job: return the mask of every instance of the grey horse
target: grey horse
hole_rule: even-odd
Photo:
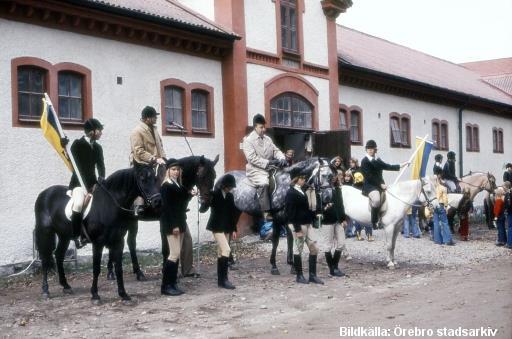
[[[273,218],[272,251],[270,262],[272,266],[271,271],[272,275],[279,275],[280,273],[276,265],[276,254],[279,241],[281,226],[286,225],[286,216],[284,212],[285,198],[287,192],[290,186],[290,171],[295,168],[300,168],[302,173],[308,178],[307,184],[312,185],[316,188],[321,197],[320,201],[326,201],[330,199],[330,190],[324,190],[321,188],[330,186],[332,178],[335,174],[335,170],[331,168],[327,159],[319,158],[311,158],[282,169],[272,168],[269,174],[274,178],[275,184],[272,190],[271,202]],[[245,171],[232,171],[226,173],[234,176],[237,185],[233,192],[236,207],[240,212],[245,212],[259,220],[262,216],[262,212],[259,206],[258,200],[256,196],[256,187],[252,185],[246,177]],[[293,267],[293,255],[292,250],[293,242],[293,238],[290,232],[287,232],[287,241],[288,245],[287,258],[287,263]],[[216,189],[222,179],[217,180]]]

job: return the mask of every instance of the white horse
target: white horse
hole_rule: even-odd
[[[384,226],[386,234],[387,248],[387,266],[391,269],[399,266],[394,257],[394,252],[397,236],[400,231],[400,227],[409,207],[413,206],[418,201],[438,206],[435,195],[435,189],[431,180],[425,179],[419,179],[399,182],[393,185],[389,186],[386,192],[386,199],[381,211],[381,222]],[[346,214],[352,219],[363,224],[371,224],[371,217],[368,198],[361,193],[361,191],[350,186],[342,186],[343,200]]]

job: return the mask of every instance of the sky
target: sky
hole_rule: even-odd
[[[512,57],[512,0],[364,0],[352,0],[353,4],[347,11],[338,17],[337,23],[380,38],[456,63]]]

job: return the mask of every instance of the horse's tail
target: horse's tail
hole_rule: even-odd
[[[36,249],[38,252],[42,264],[42,268],[47,270],[55,267],[55,262],[53,258],[53,252],[56,247],[56,236],[51,226],[51,218],[49,212],[44,203],[45,199],[44,200],[45,190],[38,197],[35,204],[35,220],[36,220],[34,232],[34,238]]]

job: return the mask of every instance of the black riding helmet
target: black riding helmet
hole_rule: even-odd
[[[437,154],[435,157],[435,161],[438,162],[442,162],[443,158],[443,155],[441,154]]]
[[[236,186],[236,181],[234,176],[230,174],[227,174],[222,178],[221,183],[221,187],[224,188],[228,187],[229,188],[235,188]]]
[[[168,169],[172,167],[177,166],[181,167],[181,165],[180,161],[174,158],[171,158],[166,161],[166,168]]]
[[[85,122],[83,127],[86,134],[94,130],[103,130],[103,126],[100,122],[100,121],[94,118],[91,118],[86,121]]]
[[[293,181],[293,179],[301,177],[305,177],[306,176],[302,173],[302,169],[300,168],[294,167],[296,168],[292,168],[289,173],[290,173],[290,177]]]
[[[377,145],[375,141],[371,139],[367,141],[366,144],[365,148],[368,149],[376,149],[377,147]]]
[[[456,155],[455,152],[451,151],[450,150],[447,154],[447,158],[453,160],[455,160]]]

